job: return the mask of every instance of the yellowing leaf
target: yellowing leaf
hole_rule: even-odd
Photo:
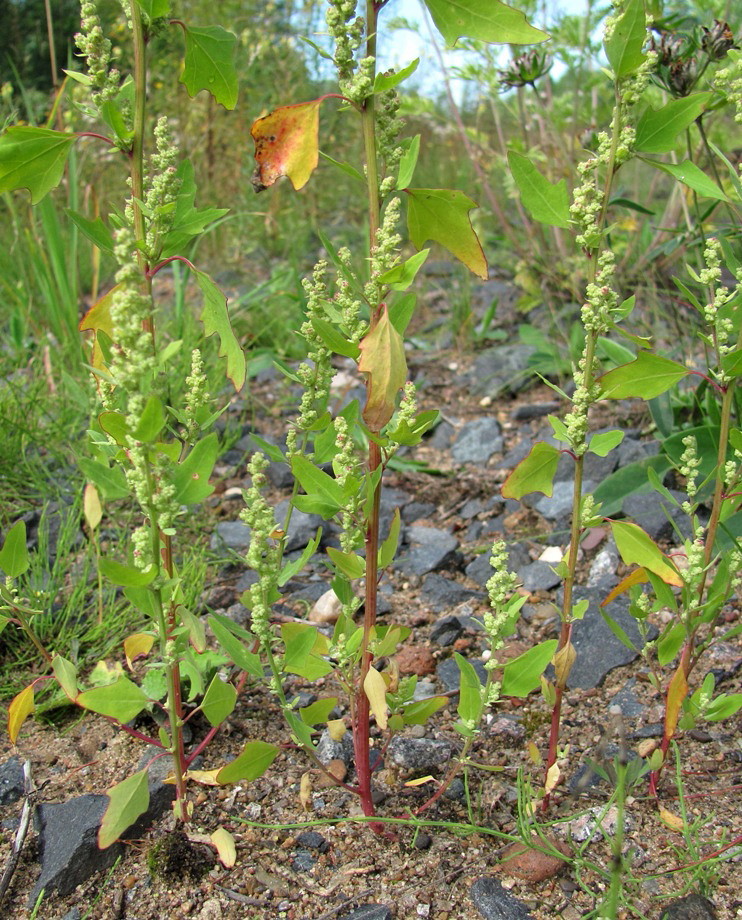
[[[670,739],[674,736],[683,702],[688,692],[688,688],[683,660],[681,660],[670,682],[668,689],[665,712],[665,718],[664,735],[666,739]]]
[[[527,747],[529,759],[531,760],[534,765],[539,766],[542,764],[543,760],[542,756],[539,750],[533,741],[529,741]]]
[[[364,691],[369,701],[371,711],[375,719],[378,726],[383,730],[387,729],[388,717],[386,698],[386,684],[383,677],[376,669],[370,666],[364,681]]]
[[[384,304],[372,329],[359,344],[361,355],[357,368],[368,375],[366,386],[367,392],[367,400],[362,415],[371,432],[379,432],[391,418],[395,410],[397,393],[405,384],[407,377],[407,369],[403,339],[390,321],[386,305]]]
[[[296,190],[303,187],[318,164],[318,139],[320,98],[306,103],[279,107],[269,114],[255,121],[250,132],[255,142],[255,158],[257,163],[253,184],[257,192],[272,186],[281,176],[288,176]]]
[[[544,790],[547,795],[551,793],[555,788],[559,781],[561,773],[558,765],[555,762],[547,771]]]
[[[139,657],[148,655],[153,645],[155,640],[153,635],[145,633],[135,633],[126,638],[123,644],[128,666],[132,669],[134,661]]]
[[[80,331],[92,330],[94,334],[92,351],[90,363],[92,367],[100,371],[106,371],[102,349],[98,340],[98,333],[102,332],[112,340],[114,333],[113,322],[111,316],[111,307],[114,295],[123,285],[117,285],[104,295],[89,309],[80,322],[78,327]]]
[[[663,807],[660,807],[659,814],[660,819],[666,826],[675,831],[681,833],[684,828],[684,823],[681,817],[671,812]]]
[[[8,709],[8,734],[12,743],[15,744],[21,727],[27,716],[31,714],[35,709],[34,698],[34,684],[32,683],[17,694],[11,702]]]
[[[346,726],[343,719],[335,719],[327,722],[327,727],[329,735],[332,741],[336,742],[341,741],[346,733]]]
[[[186,778],[207,786],[218,786],[219,784],[216,778],[220,768],[209,770],[188,770],[185,775]],[[170,776],[164,782],[171,782]],[[171,781],[174,782],[174,775]]]
[[[91,531],[95,531],[101,522],[102,516],[102,507],[99,495],[95,486],[91,483],[87,483],[84,490],[83,503],[83,509],[86,522]]]
[[[555,670],[556,686],[561,689],[565,689],[567,680],[576,659],[576,651],[574,646],[570,641],[554,654],[553,665]]]
[[[427,240],[434,240],[443,246],[480,278],[487,281],[488,275],[487,263],[481,245],[468,216],[470,211],[479,206],[461,191],[445,189],[408,189],[404,192],[408,195],[408,210],[407,219],[410,238],[417,249],[421,249]]]
[[[616,545],[622,558],[625,563],[638,565],[652,572],[668,584],[680,587],[683,583],[682,578],[672,563],[661,551],[644,530],[637,525],[629,522],[619,521],[610,521],[611,527]]]
[[[649,577],[645,568],[640,567],[621,580],[599,605],[603,608],[618,596],[627,591],[634,585],[649,582]]]
[[[312,790],[312,777],[310,772],[305,772],[302,776],[300,782],[300,787],[299,796],[301,805],[303,810],[307,811],[311,810]]]
[[[236,862],[236,845],[233,835],[224,828],[219,826],[210,836],[211,841],[216,849],[220,862],[227,868],[232,868]]]
[[[436,780],[431,775],[427,775],[422,777],[407,781],[403,784],[407,787],[416,787],[430,782],[434,782]]]

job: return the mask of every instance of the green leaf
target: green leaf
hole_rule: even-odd
[[[437,424],[440,414],[438,410],[424,410],[410,421],[404,420],[400,421],[394,429],[388,432],[389,438],[402,445],[413,446],[419,443],[425,433]]]
[[[677,136],[695,121],[705,108],[712,95],[708,92],[694,94],[683,98],[672,100],[658,110],[648,108],[641,116],[636,128],[636,148],[638,152],[655,154],[668,153],[674,150]]]
[[[611,474],[598,485],[593,494],[595,501],[601,504],[601,512],[606,516],[610,516],[621,510],[625,499],[629,495],[637,493],[647,493],[651,491],[651,485],[648,479],[648,468],[656,471],[658,475],[664,476],[671,464],[665,455],[658,455],[628,465]]]
[[[231,630],[232,626],[226,618],[214,614],[209,617],[209,624],[218,642],[235,666],[259,679],[263,678],[264,674],[262,662],[259,655],[249,651]]]
[[[314,747],[312,740],[312,732],[310,726],[303,722],[295,713],[285,710],[284,715],[285,719],[288,724],[292,734],[292,740],[296,743],[312,750]]]
[[[57,653],[52,660],[52,667],[56,678],[62,689],[69,699],[75,701],[78,695],[77,674],[77,670],[74,664]]]
[[[396,407],[396,396],[403,387],[407,379],[407,367],[403,339],[389,319],[389,314],[384,303],[370,331],[360,342],[361,357],[358,363],[358,370],[368,375],[366,384],[367,398],[362,414],[363,418],[371,432],[378,433],[390,420]]]
[[[718,185],[690,160],[686,160],[679,164],[674,164],[645,159],[646,162],[669,174],[690,188],[701,196],[724,201],[729,201],[726,195]]]
[[[657,396],[669,389],[689,374],[689,370],[683,365],[649,351],[641,351],[633,362],[614,369],[600,377],[597,382],[601,389],[603,397],[612,399],[639,398],[647,400]]]
[[[389,316],[393,326],[401,336],[404,336],[415,309],[417,298],[416,293],[408,293],[399,298],[396,298],[388,307]]]
[[[212,432],[196,444],[187,456],[174,470],[172,476],[172,483],[175,488],[174,500],[179,504],[192,504],[200,502],[213,493],[213,487],[209,481],[217,458],[219,446],[217,432]]]
[[[221,725],[234,709],[237,699],[237,692],[231,683],[224,681],[217,673],[210,683],[200,707],[203,714],[213,727]]]
[[[419,725],[423,724],[436,712],[448,704],[448,698],[444,696],[437,696],[415,702],[405,706],[401,713],[405,725]]]
[[[284,624],[281,630],[285,645],[283,668],[286,672],[296,674],[309,680],[315,680],[332,672],[333,666],[314,651],[322,640],[316,628],[307,624]]]
[[[471,721],[478,723],[484,708],[484,703],[482,697],[482,685],[479,676],[471,663],[459,653],[455,651],[454,656],[460,670],[460,698],[457,711],[462,721],[467,722]]]
[[[168,15],[170,11],[170,0],[135,0],[140,8],[146,13],[150,20],[163,17]]]
[[[400,160],[397,181],[397,188],[401,190],[407,188],[412,180],[419,154],[420,144],[420,135],[416,135],[408,141],[402,143],[407,145]]]
[[[405,188],[408,198],[407,222],[411,241],[419,251],[427,240],[433,240],[439,243],[464,264],[476,275],[484,280],[488,278],[487,263],[479,240],[471,224],[468,212],[479,206],[461,191],[442,189],[415,189]]]
[[[502,494],[504,498],[512,498],[519,500],[524,495],[530,492],[539,491],[548,496],[552,495],[553,481],[559,461],[560,451],[552,445],[544,442],[537,442],[531,449],[529,453],[515,468],[509,475],[502,486]]]
[[[319,513],[326,519],[332,518],[344,504],[345,500],[343,489],[339,482],[317,467],[307,458],[301,455],[292,456],[291,465],[292,471],[302,488],[313,501],[313,507],[318,510],[314,513]],[[302,511],[305,507],[307,503],[302,503]]]
[[[219,771],[216,778],[220,785],[243,781],[252,781],[263,775],[278,755],[279,751],[278,746],[257,740],[247,743],[238,757]]]
[[[730,694],[722,694],[716,697],[708,706],[703,714],[704,718],[709,721],[720,721],[731,717],[737,713],[742,707],[742,693],[734,693]]]
[[[501,690],[501,697],[525,697],[540,686],[540,678],[556,651],[559,640],[553,639],[541,643],[533,647],[523,654],[511,660],[504,666]]]
[[[30,564],[30,558],[26,544],[26,528],[24,520],[17,520],[6,534],[2,550],[0,550],[0,570],[8,577],[15,578],[23,574],[28,568]]]
[[[317,700],[316,702],[298,710],[300,716],[302,720],[306,725],[311,726],[326,722],[330,714],[337,704],[339,700],[335,697],[330,697]]]
[[[73,210],[66,208],[65,213],[85,236],[88,239],[98,248],[104,252],[113,254],[113,240],[111,232],[99,216],[92,220]]]
[[[660,636],[657,641],[657,658],[660,665],[664,667],[675,658],[683,645],[686,638],[686,631],[685,624],[680,621],[675,623]]]
[[[232,329],[227,308],[227,300],[225,296],[209,275],[198,270],[194,270],[197,282],[204,296],[204,302],[200,318],[203,325],[205,337],[217,333],[220,341],[219,356],[227,358],[227,377],[232,381],[236,390],[240,390],[244,384],[246,373],[245,355]]]
[[[600,611],[604,621],[614,635],[625,647],[634,652],[638,652],[634,644],[620,624],[611,617],[601,608]]]
[[[324,159],[331,163],[343,172],[352,178],[359,181],[365,185],[366,181],[364,177],[356,168],[349,164],[335,159],[326,153],[320,150],[319,155]]]
[[[635,73],[647,57],[643,50],[647,34],[644,0],[628,0],[623,12],[616,22],[610,35],[604,42],[606,55],[616,78],[621,79]]]
[[[0,193],[25,188],[31,193],[31,204],[37,204],[52,189],[58,186],[62,178],[68,156],[76,135],[44,128],[23,126],[9,128],[0,138]]]
[[[112,437],[119,446],[127,446],[127,439],[129,432],[128,426],[125,418],[121,413],[113,411],[105,411],[99,415],[98,422],[101,428],[104,432]]]
[[[429,249],[424,249],[401,264],[396,266],[379,276],[378,281],[383,284],[388,285],[393,290],[402,291],[407,290],[414,280],[419,270],[425,262],[430,251]]]
[[[400,84],[408,77],[415,72],[421,59],[417,58],[408,65],[396,73],[390,73],[388,74],[376,73],[373,90],[374,94],[386,92]]]
[[[570,227],[569,208],[569,196],[564,178],[554,184],[541,174],[529,158],[510,150],[508,154],[508,161],[512,175],[520,193],[523,204],[535,220],[551,226],[566,228]]]
[[[185,85],[189,94],[192,98],[200,91],[206,89],[216,101],[228,109],[234,109],[238,95],[238,87],[237,76],[234,64],[234,55],[237,39],[235,35],[219,26],[208,27],[185,27],[185,42],[186,46],[184,70],[180,79]]]
[[[228,213],[230,209],[214,208],[204,208],[200,209],[195,206],[196,188],[193,165],[190,160],[186,159],[180,163],[176,172],[176,178],[179,182],[179,188],[176,200],[172,226],[162,241],[160,257],[165,258],[177,254],[181,254],[193,237],[198,236],[208,226]]]
[[[81,707],[116,720],[123,724],[137,716],[148,705],[148,699],[140,688],[126,677],[121,677],[112,683],[83,692],[77,696],[76,703]]]
[[[142,413],[139,423],[136,428],[132,433],[132,437],[141,442],[146,443],[151,443],[155,441],[161,432],[165,425],[165,416],[162,403],[158,396],[153,394],[149,398]]]
[[[365,574],[365,559],[352,552],[344,552],[337,548],[327,547],[327,553],[336,569],[351,579],[362,578]]]
[[[147,571],[143,571],[133,566],[125,565],[107,557],[101,557],[99,564],[100,572],[114,584],[124,587],[141,588],[151,583],[157,574],[157,569],[156,565],[151,565]]]
[[[727,353],[722,357],[721,364],[722,369],[727,376],[732,378],[742,376],[742,347],[737,347]]]
[[[684,584],[676,568],[657,546],[648,534],[634,523],[611,520],[610,524],[616,545],[623,560],[627,564],[635,564],[655,573],[665,582],[680,587]]]
[[[399,508],[395,508],[388,536],[387,537],[378,551],[378,566],[380,571],[387,567],[393,560],[397,551],[401,522],[400,513]]]
[[[316,535],[307,545],[297,559],[287,562],[281,570],[277,582],[277,586],[282,587],[292,578],[301,571],[316,551],[319,545],[322,534],[322,528],[319,528]]]
[[[144,769],[108,789],[107,794],[109,801],[98,832],[98,845],[100,849],[105,849],[113,844],[149,807],[148,769]]]
[[[590,438],[588,445],[588,451],[601,457],[607,456],[607,454],[621,443],[624,437],[624,432],[619,430],[612,431],[596,434]]]
[[[100,462],[87,457],[81,457],[77,462],[87,479],[94,483],[105,500],[111,501],[129,497],[129,488],[123,470],[117,466],[111,468]]]
[[[345,338],[335,325],[327,321],[314,316],[311,321],[314,330],[326,346],[334,353],[357,360],[360,352],[357,344]]]
[[[523,13],[506,5],[498,0],[424,0],[435,24],[450,47],[461,37],[472,38],[491,43],[532,44],[540,43],[548,38],[547,34],[531,26]]]

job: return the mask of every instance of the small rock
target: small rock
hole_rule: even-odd
[[[614,579],[619,560],[618,553],[614,545],[606,547],[597,554],[591,565],[587,581],[587,587],[595,587],[599,585],[605,584],[610,580]]]
[[[630,678],[617,694],[616,693],[610,701],[610,707],[619,706],[622,716],[626,719],[635,719],[644,714],[645,710],[645,706],[640,702],[635,693],[636,683],[636,678]]]
[[[348,767],[353,761],[354,751],[351,733],[347,732],[340,741],[333,741],[327,729],[322,732],[316,748],[316,754],[321,763],[327,766],[331,761],[340,760]]]
[[[341,920],[392,920],[392,912],[386,905],[374,904],[365,904],[359,906],[350,912],[341,915]]]
[[[475,907],[486,920],[534,920],[533,916],[522,902],[505,889],[497,879],[484,877],[476,880],[470,890],[470,897]]]
[[[249,527],[240,521],[221,521],[216,525],[216,529],[211,538],[211,549],[218,552],[224,548],[238,552],[243,552],[247,550],[250,544],[251,532]]]
[[[307,849],[316,850],[322,853],[326,852],[329,848],[329,843],[325,837],[320,833],[312,830],[299,833],[296,838],[296,842],[301,846]]]
[[[446,764],[450,758],[452,751],[452,745],[447,741],[441,741],[424,738],[419,739],[401,735],[395,735],[389,747],[389,754],[394,764],[405,769],[423,772],[430,771]]]
[[[466,575],[479,585],[484,586],[494,573],[490,563],[490,552],[485,552],[477,556],[465,569]],[[513,543],[508,546],[508,566],[511,571],[516,571],[530,563],[531,559],[527,549],[522,543]]]
[[[411,524],[419,520],[424,519],[435,513],[437,506],[429,502],[411,502],[402,509],[401,516],[405,524]]]
[[[411,546],[410,550],[398,558],[397,567],[404,574],[421,576],[442,567],[451,560],[458,547],[458,540],[446,531],[437,528],[418,526],[409,527],[407,537]]]
[[[436,661],[430,649],[420,646],[403,646],[397,653],[395,657],[401,674],[414,674],[418,676],[426,676],[431,674],[435,671]]]
[[[669,904],[662,914],[660,920],[717,920],[717,914],[711,901],[695,892]]]
[[[417,850],[426,850],[432,845],[432,839],[430,835],[423,831],[417,833],[414,839],[414,845]]]
[[[585,813],[570,823],[570,835],[575,842],[583,843],[589,839],[595,843],[603,839],[603,832],[610,836],[615,836],[618,824],[618,812],[616,806],[611,806],[604,814],[602,820],[598,820],[605,810],[598,806],[590,809]],[[629,831],[633,826],[633,821],[629,815],[624,814],[624,830]]]
[[[292,863],[292,869],[296,872],[308,872],[313,868],[316,863],[316,857],[308,850],[304,848],[296,849]]]
[[[210,898],[204,902],[198,915],[197,916],[197,920],[222,920],[223,914],[220,902],[215,898]]]
[[[285,552],[289,553],[294,550],[303,549],[314,538],[319,527],[323,526],[324,522],[321,516],[317,514],[308,514],[295,508],[292,513],[286,538]],[[285,520],[290,500],[285,499],[275,507],[275,520],[280,524]]]
[[[458,463],[485,464],[493,454],[502,450],[503,442],[500,426],[494,418],[484,417],[472,421],[465,424],[456,437],[452,450],[453,459]]]
[[[514,717],[502,715],[493,719],[493,720],[488,726],[488,734],[492,736],[506,737],[518,740],[522,739],[526,733],[524,726]]]
[[[430,637],[430,641],[445,647],[453,644],[464,633],[464,627],[458,617],[454,616],[447,616],[437,621],[431,630]]]
[[[434,612],[438,612],[442,610],[449,610],[457,605],[473,598],[481,596],[478,592],[473,591],[458,582],[437,573],[430,573],[425,576],[422,586],[422,597]]]
[[[556,586],[562,582],[562,578],[554,572],[552,566],[545,562],[541,561],[536,561],[528,565],[518,571],[518,577],[524,589],[532,593],[540,591],[547,591]]]
[[[17,756],[11,757],[0,766],[0,805],[8,805],[19,800],[24,793],[24,783],[23,766],[21,761]]]
[[[336,623],[342,611],[342,603],[335,593],[333,589],[329,589],[320,596],[313,606],[309,614],[308,619],[310,622],[320,624],[332,624]]]
[[[445,450],[449,448],[455,436],[455,429],[450,423],[443,421],[438,424],[430,435],[425,440],[426,445],[439,450]]]
[[[503,850],[500,857],[500,867],[505,873],[533,884],[543,881],[554,876],[564,869],[566,864],[565,860],[551,853],[545,853],[539,848],[544,843],[538,838],[534,837],[532,846],[524,842],[518,841],[510,845]],[[552,838],[547,838],[552,846],[567,857],[571,856],[570,851],[566,845]]]

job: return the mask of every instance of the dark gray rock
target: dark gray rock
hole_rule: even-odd
[[[456,802],[464,802],[467,798],[467,792],[466,787],[463,781],[460,777],[454,777],[454,778],[443,793],[444,797]]]
[[[438,424],[430,435],[425,437],[425,443],[435,449],[443,450],[447,450],[451,445],[455,436],[455,429],[449,422],[443,421]]]
[[[601,685],[606,675],[614,668],[631,663],[637,657],[637,653],[626,647],[616,638],[603,618],[599,606],[605,595],[600,589],[577,586],[574,592],[574,604],[587,598],[589,606],[582,620],[574,623],[572,641],[576,651],[576,659],[567,682],[569,688],[593,688]],[[635,619],[628,613],[628,600],[624,597],[620,597],[611,603],[606,612],[624,631],[638,648],[642,645]],[[657,631],[653,626],[650,639],[656,638]]]
[[[325,837],[320,833],[315,831],[303,831],[297,835],[296,842],[303,847],[312,850],[316,850],[322,853],[326,852],[329,848],[329,843]]]
[[[464,633],[464,626],[457,616],[446,616],[437,621],[431,630],[430,641],[444,647],[451,645]]]
[[[292,513],[287,533],[285,551],[289,552],[302,549],[314,538],[319,527],[323,527],[325,522],[319,514],[310,514],[294,509]],[[275,507],[275,518],[278,523],[282,523],[285,519],[289,504],[289,500],[285,499]]]
[[[248,549],[251,537],[251,532],[249,527],[241,521],[222,521],[217,523],[215,531],[211,538],[211,549],[217,552],[225,548],[239,553],[244,552]]]
[[[340,920],[392,920],[392,912],[386,905],[374,904],[364,904],[357,907],[350,912],[340,915]]]
[[[478,584],[484,587],[492,575],[493,571],[490,562],[490,553],[486,552],[477,556],[465,569],[466,575]],[[508,565],[511,571],[516,571],[532,562],[530,556],[525,545],[520,543],[515,543],[508,546]]]
[[[559,411],[561,406],[560,402],[555,401],[518,406],[511,414],[511,418],[516,421],[527,421],[533,419],[542,417]]]
[[[401,512],[401,516],[404,523],[411,524],[421,519],[427,518],[434,514],[437,508],[435,504],[428,502],[419,502],[415,501],[406,505]]]
[[[484,464],[495,453],[501,452],[503,445],[503,440],[499,423],[492,417],[483,417],[472,421],[465,424],[456,437],[452,450],[453,459],[459,463]]]
[[[659,441],[641,441],[627,435],[615,451],[617,458],[617,464],[618,468],[622,468],[632,463],[636,463],[658,454],[661,446]]]
[[[316,863],[316,856],[307,849],[301,847],[295,851],[291,866],[294,872],[310,872]]]
[[[552,566],[545,562],[541,561],[536,561],[518,570],[518,577],[523,586],[528,592],[547,591],[561,583],[562,578],[554,572]]]
[[[573,501],[573,482],[571,478],[568,480],[554,481],[551,497],[535,493],[538,497],[533,503],[534,509],[549,521],[558,521],[568,516],[571,512]],[[591,492],[596,488],[596,483],[586,479],[583,485],[583,494]]]
[[[24,793],[24,784],[23,765],[21,760],[17,756],[11,757],[0,766],[0,806],[9,805],[19,800]]]
[[[469,499],[460,509],[458,513],[459,517],[465,520],[469,520],[479,514],[486,510],[485,502],[480,499],[476,498],[474,499]]]
[[[534,920],[533,916],[522,902],[505,889],[497,879],[484,877],[476,880],[470,890],[470,897],[475,907],[486,920]]]
[[[410,550],[399,557],[397,563],[398,569],[405,574],[421,576],[440,568],[452,560],[458,547],[458,540],[446,531],[436,528],[420,526],[411,526],[407,532],[407,539],[411,546]]]
[[[455,658],[447,658],[440,662],[436,669],[436,675],[447,691],[458,691],[460,684],[460,671]],[[469,663],[473,666],[479,677],[482,684],[484,685],[487,677],[487,673],[483,662],[478,659],[469,659]]]
[[[462,377],[464,382],[470,386],[477,395],[490,395],[493,399],[505,391],[517,393],[531,376],[529,362],[536,350],[535,346],[516,344],[492,347],[477,356],[473,365]]]
[[[62,920],[81,920],[81,913],[77,907],[73,907],[63,916]]]
[[[293,485],[293,474],[287,463],[271,459],[266,470],[266,476],[273,486],[278,489],[284,489]],[[263,452],[262,448],[255,440],[251,434],[247,434],[236,443],[235,447],[242,452],[242,456],[258,452]],[[285,448],[285,442],[279,442],[268,436],[262,436],[262,440],[284,452]]]
[[[395,735],[389,747],[388,752],[393,763],[399,767],[415,771],[425,772],[445,765],[450,759],[453,749],[451,744],[447,741],[424,738],[417,738],[401,735]]]
[[[458,582],[436,573],[430,573],[425,576],[422,586],[422,597],[434,612],[450,609],[473,598],[483,596],[480,592],[472,591]]]
[[[636,679],[632,677],[610,701],[610,706],[619,708],[624,719],[634,720],[644,715],[646,708],[639,700],[634,692],[637,684]]]
[[[694,893],[669,904],[662,914],[660,920],[717,920],[717,915],[712,902],[698,894]]]
[[[692,537],[690,522],[684,512],[663,496],[654,491],[641,494],[633,494],[626,497],[623,503],[623,513],[643,529],[655,540],[666,540],[675,538],[675,531],[673,524],[678,527],[684,538]],[[680,502],[687,499],[684,493],[671,490],[671,494]]]

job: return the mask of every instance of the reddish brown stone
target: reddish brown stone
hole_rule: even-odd
[[[522,842],[513,843],[504,849],[501,854],[499,868],[507,874],[523,880],[529,883],[537,883],[549,878],[561,872],[566,864],[565,860],[551,853],[545,853],[533,847],[543,845],[543,841],[534,836],[532,846]],[[568,857],[571,852],[565,844],[550,837],[547,842],[556,850]]]
[[[431,651],[427,647],[413,646],[405,646],[397,653],[396,658],[399,669],[401,674],[414,674],[420,677],[432,674],[435,670],[436,665],[436,661]]]

